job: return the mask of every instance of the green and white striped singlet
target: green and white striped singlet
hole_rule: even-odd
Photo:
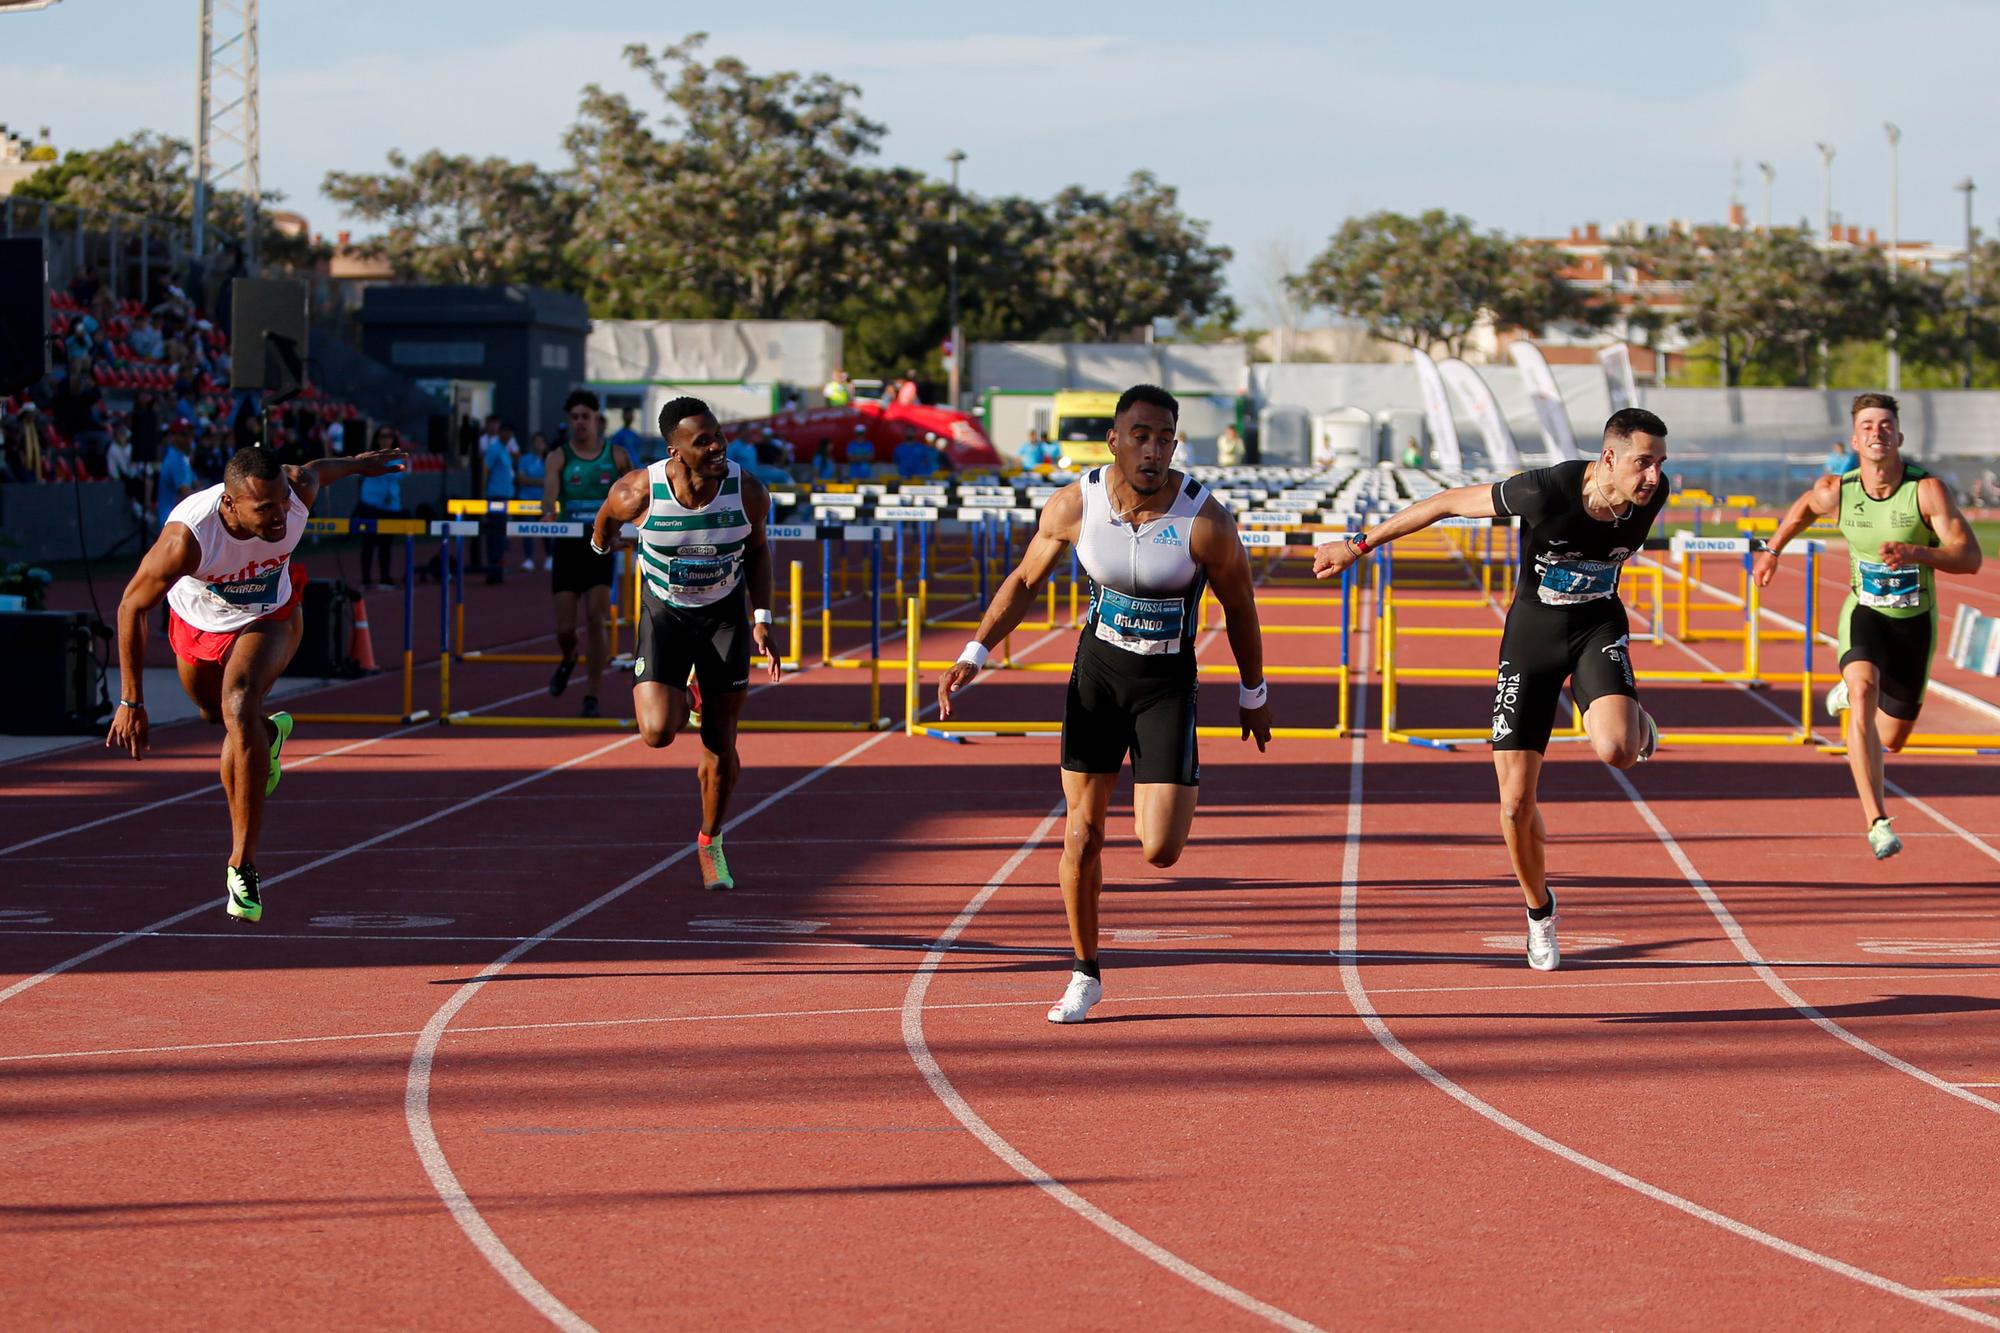
[[[709,606],[730,596],[741,583],[744,551],[752,527],[742,502],[742,468],[732,461],[715,497],[704,508],[688,509],[677,502],[667,476],[668,460],[661,460],[646,468],[651,496],[649,509],[639,528],[639,549],[645,586],[655,596],[673,607]]]

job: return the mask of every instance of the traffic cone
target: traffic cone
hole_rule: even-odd
[[[356,595],[353,600],[354,615],[349,652],[349,657],[361,671],[371,673],[379,670],[374,654],[367,616],[365,596]]]

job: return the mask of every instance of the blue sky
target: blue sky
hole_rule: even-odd
[[[1504,230],[1552,235],[1584,221],[1721,217],[1737,159],[1753,216],[1763,209],[1758,160],[1777,167],[1773,213],[1781,222],[1819,216],[1818,139],[1834,143],[1834,207],[1849,222],[1886,227],[1888,170],[1882,120],[1902,125],[1902,234],[1954,240],[1962,234],[1961,177],[1982,183],[1977,213],[1990,233],[2000,210],[2000,99],[1991,94],[1990,53],[2000,49],[2000,6],[1969,0],[1788,4],[1687,0],[1671,5],[1437,3],[1400,5],[1019,3],[983,10],[932,3],[810,4],[779,0],[726,9],[596,0],[567,22],[556,5],[488,0],[264,0],[262,11],[264,178],[325,233],[344,222],[317,190],[325,170],[376,170],[391,147],[497,154],[562,165],[561,139],[585,82],[642,92],[618,56],[626,42],[664,43],[700,27],[711,31],[710,53],[735,52],[761,68],[823,69],[862,86],[864,111],[890,127],[883,158],[943,173],[946,152],[963,148],[967,189],[1046,196],[1072,181],[1109,190],[1141,167],[1180,187],[1186,207],[1237,253],[1231,287],[1253,316],[1272,274],[1302,262],[1349,213],[1444,206]],[[49,12],[0,18],[0,118],[17,127],[51,124],[60,146],[96,145],[141,127],[191,136],[196,35],[192,0],[66,0]]]

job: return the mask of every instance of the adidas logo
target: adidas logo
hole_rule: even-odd
[[[1183,545],[1183,540],[1179,533],[1176,525],[1170,524],[1153,537],[1152,544]]]

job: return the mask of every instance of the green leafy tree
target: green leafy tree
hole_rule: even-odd
[[[1449,355],[1462,356],[1474,331],[1484,324],[1535,331],[1556,323],[1600,324],[1604,315],[1591,297],[1562,277],[1567,261],[1555,248],[1514,241],[1497,232],[1478,230],[1469,218],[1435,209],[1414,216],[1384,211],[1345,221],[1321,252],[1290,283],[1301,300],[1358,319],[1378,338],[1417,349],[1443,348]]]
[[[834,308],[854,283],[895,280],[877,241],[876,207],[895,207],[900,181],[885,182],[859,166],[878,146],[884,129],[855,108],[860,89],[824,74],[757,73],[736,57],[699,60],[704,33],[654,52],[640,45],[626,47],[625,59],[648,79],[664,106],[653,115],[595,84],[586,87],[578,121],[567,136],[576,187],[589,204],[579,212],[575,248],[593,310],[606,315],[682,315],[748,318],[814,317]]]
[[[387,259],[399,275],[425,282],[481,285],[512,282],[563,287],[575,281],[566,254],[574,235],[578,200],[560,179],[534,166],[497,157],[480,159],[433,150],[413,159],[393,149],[388,155],[389,171],[371,174],[328,173],[321,190],[360,220],[384,229],[358,247],[363,253]]]
[[[1192,323],[1213,316],[1233,317],[1234,307],[1223,287],[1223,271],[1233,251],[1207,242],[1207,223],[1189,218],[1179,209],[1177,191],[1143,170],[1131,175],[1123,192],[1111,197],[1075,186],[1063,190],[1049,206],[1049,228],[1029,251],[1042,269],[1049,294],[1062,309],[1066,321],[1089,338],[1114,341],[1161,318]]]

